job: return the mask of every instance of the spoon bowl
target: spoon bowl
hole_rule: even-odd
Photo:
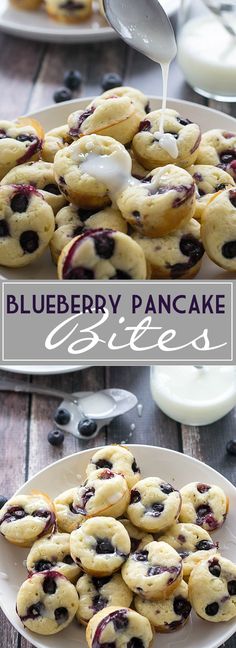
[[[117,0],[103,0],[104,11],[108,21],[114,29],[126,43],[143,54],[150,59],[158,63],[163,64],[168,63],[173,60],[176,55],[177,51],[176,41],[173,28],[167,15],[158,0]]]

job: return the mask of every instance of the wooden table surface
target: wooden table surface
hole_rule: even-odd
[[[141,419],[135,411],[114,421],[107,429],[103,429],[97,438],[91,442],[80,441],[69,435],[61,448],[54,448],[47,443],[47,435],[52,426],[52,415],[57,405],[56,399],[0,392],[0,431],[1,447],[0,470],[0,493],[11,496],[22,483],[36,472],[55,460],[84,448],[106,443],[126,441],[164,446],[186,453],[207,462],[231,480],[236,480],[236,459],[225,454],[225,442],[234,436],[236,410],[213,426],[199,429],[180,426],[160,412],[152,401],[149,386],[149,367],[88,368],[83,371],[59,376],[38,377],[16,376],[39,385],[57,387],[67,391],[94,390],[106,387],[120,387],[132,390],[143,405],[143,414]],[[1,98],[0,117],[10,119],[27,112],[39,109],[51,103],[54,90],[62,85],[64,72],[72,68],[80,69],[84,80],[80,96],[90,96],[101,92],[101,77],[106,72],[115,71],[121,74],[125,85],[133,85],[147,93],[160,95],[162,91],[160,71],[156,65],[130,50],[126,45],[116,39],[110,43],[66,46],[35,43],[0,34],[0,94]],[[185,83],[179,67],[174,63],[171,69],[169,91],[169,96],[207,104],[206,100],[193,92]],[[24,639],[20,638],[2,614],[0,623],[1,631],[0,647],[5,648],[33,648]],[[221,108],[226,112],[236,115],[236,104],[218,105],[211,101],[211,106]],[[226,643],[227,648],[235,648],[235,638]],[[131,432],[130,423],[135,423],[135,430]]]

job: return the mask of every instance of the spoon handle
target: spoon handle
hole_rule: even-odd
[[[76,404],[78,403],[78,399],[72,394],[67,393],[60,390],[45,388],[37,386],[27,383],[19,381],[13,381],[4,379],[0,381],[0,391],[9,391],[27,393],[32,394],[36,394],[58,398],[72,402]]]

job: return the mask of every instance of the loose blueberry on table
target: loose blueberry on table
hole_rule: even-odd
[[[64,75],[64,85],[72,91],[79,89],[81,85],[82,81],[82,76],[79,70],[68,70]]]
[[[102,81],[102,90],[107,91],[116,87],[122,86],[124,84],[120,75],[116,73],[107,73],[103,76]]]
[[[54,92],[53,97],[55,103],[58,103],[70,100],[72,99],[72,92],[68,89],[70,88],[60,88]]]
[[[59,447],[64,441],[64,434],[61,430],[57,429],[50,431],[48,435],[48,441],[52,446]]]

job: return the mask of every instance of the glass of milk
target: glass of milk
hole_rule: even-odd
[[[236,0],[227,0],[225,12],[217,14],[222,4],[221,0],[199,0],[195,2],[191,0],[182,0],[179,12],[178,47],[178,61],[186,80],[195,91],[208,98],[225,101],[236,101]],[[214,10],[209,10],[208,4]]]
[[[236,366],[217,365],[197,367],[188,365],[174,365],[164,366],[160,365],[151,367],[151,391],[153,399],[161,410],[171,418],[183,424],[199,426],[211,424],[226,415],[236,404]]]

